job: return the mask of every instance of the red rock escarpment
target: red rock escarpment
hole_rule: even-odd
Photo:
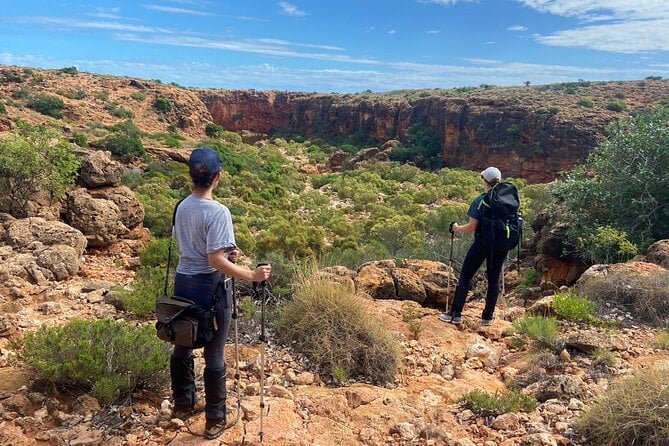
[[[567,170],[584,160],[587,154],[602,141],[604,127],[612,119],[605,115],[592,115],[569,118],[539,110],[512,100],[499,99],[427,97],[416,100],[352,98],[338,95],[292,92],[216,90],[201,90],[199,94],[216,123],[229,130],[239,131],[244,130],[268,134],[283,133],[328,138],[344,136],[371,140],[380,143],[390,139],[403,139],[406,131],[412,124],[421,123],[430,127],[439,139],[445,164],[450,167],[461,167],[476,170],[491,165],[498,166],[505,175],[521,177],[531,182],[545,182],[554,179],[560,171]]]

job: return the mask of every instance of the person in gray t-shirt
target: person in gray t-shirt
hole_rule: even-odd
[[[221,293],[222,274],[255,282],[267,280],[271,272],[271,265],[258,266],[254,271],[237,265],[227,258],[229,251],[236,247],[231,215],[227,207],[214,200],[212,193],[219,183],[221,164],[217,152],[207,146],[194,149],[189,159],[189,173],[193,183],[193,193],[177,205],[173,234],[180,252],[175,281],[175,294],[190,299],[203,306],[211,306],[215,292],[224,297],[218,301],[216,317],[217,329],[213,339],[204,346],[205,367],[204,372],[205,404],[197,398],[196,392],[192,349],[175,346],[170,361],[170,373],[174,403],[173,416],[183,419],[204,409],[206,421],[204,436],[209,439],[218,438],[226,428],[226,395],[224,349],[227,338],[231,310],[230,293]]]

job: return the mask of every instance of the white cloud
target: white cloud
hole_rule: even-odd
[[[278,2],[278,6],[282,9],[283,14],[296,17],[303,17],[307,15],[307,13],[301,10],[296,6],[290,3],[285,1],[280,1],[282,2]]]
[[[567,47],[581,47],[604,51],[627,53],[650,51],[669,51],[669,3],[665,0],[643,0],[639,1],[621,0],[518,0],[519,2],[540,12],[566,17],[576,18],[585,21],[585,25],[548,34],[535,36],[536,41],[548,45]]]
[[[540,36],[536,38],[539,42],[549,45],[565,47],[585,47],[597,50],[613,52],[630,53],[648,51],[669,51],[669,19],[650,21],[636,21],[599,25],[595,25],[574,29],[561,31],[545,36]]]
[[[120,8],[117,7],[108,9],[109,10],[99,7],[97,7],[95,11],[87,14],[86,15],[93,17],[107,19],[120,19],[121,17],[119,16]]]
[[[201,62],[178,63],[169,62],[154,64],[116,60],[57,59],[31,55],[19,55],[0,52],[0,64],[54,68],[66,66],[77,66],[80,71],[97,72],[150,79],[157,78],[167,82],[176,82],[182,85],[206,88],[225,88],[304,91],[307,84],[310,91],[333,92],[356,92],[368,89],[380,91],[414,88],[445,88],[461,86],[476,86],[492,82],[498,85],[518,85],[519,80],[529,80],[533,85],[558,82],[573,81],[580,78],[593,80],[602,79],[636,79],[650,75],[667,76],[666,66],[646,70],[640,75],[638,67],[608,68],[598,68],[552,65],[511,63],[502,61],[473,59],[467,65],[432,65],[403,62],[388,62],[376,61],[374,68],[350,69],[302,69],[265,63],[243,66],[221,66]]]
[[[172,7],[159,5],[141,5],[146,9],[158,11],[179,14],[187,15],[204,16],[214,16],[215,14],[210,13],[203,11],[196,10],[183,8]]]
[[[669,16],[669,3],[664,0],[642,0],[638,1],[622,0],[518,0],[524,4],[543,13],[549,13],[560,16],[600,20],[607,19],[640,20],[655,19]]]
[[[429,30],[428,29],[427,34],[432,35],[438,34],[442,32],[439,30]]]
[[[17,20],[17,22],[30,23],[53,26],[64,28],[77,28],[100,29],[117,31],[130,32],[155,33],[171,33],[172,31],[165,28],[136,25],[130,25],[117,22],[103,21],[92,21],[69,19],[54,17],[30,17]]]
[[[388,31],[388,34],[392,35],[396,33],[396,30],[394,29],[392,29]]]
[[[514,25],[508,28],[507,27],[507,31],[518,32],[526,31],[528,29],[526,26],[518,25]]]

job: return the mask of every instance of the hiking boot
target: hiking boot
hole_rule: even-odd
[[[442,313],[438,316],[439,320],[443,321],[444,322],[449,322],[457,325],[462,323],[462,319],[461,316],[453,316],[450,312],[448,313]]]
[[[494,319],[486,319],[482,318],[481,321],[481,325],[484,326],[491,326],[493,323]]]
[[[173,418],[177,418],[183,420],[185,420],[203,411],[205,407],[205,401],[196,397],[194,402],[192,406],[182,407],[176,406],[173,408],[172,415]]]
[[[439,314],[438,319],[444,322],[451,322],[452,318],[452,314],[449,312],[447,313],[443,313]]]
[[[217,438],[225,431],[227,426],[225,417],[222,419],[207,419],[205,426],[204,437],[207,439],[213,439]]]

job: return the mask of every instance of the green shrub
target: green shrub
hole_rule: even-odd
[[[169,112],[172,108],[172,102],[166,98],[162,97],[156,97],[153,103],[153,107],[159,112],[165,113]]]
[[[146,315],[155,309],[155,301],[158,296],[162,294],[164,290],[166,269],[161,266],[143,266],[138,269],[134,280],[127,286],[117,290],[116,295],[124,310],[141,317]],[[168,291],[171,284],[168,279]]]
[[[73,151],[73,146],[62,138],[56,131],[45,126],[38,126],[34,127],[21,123],[16,131],[0,139],[0,208],[13,215],[21,217],[25,216],[27,202],[39,192],[44,191],[48,193],[51,201],[60,199],[71,185],[75,182],[80,163]]]
[[[78,70],[76,66],[71,66],[67,67],[64,67],[58,70],[60,72],[65,74],[69,74],[73,76],[78,74]]]
[[[516,288],[516,292],[522,292],[534,286],[538,283],[539,279],[539,273],[534,269],[530,269],[525,272],[522,276],[520,282]]]
[[[612,384],[583,414],[577,421],[576,426],[579,431],[588,440],[588,444],[594,446],[626,446],[630,445],[647,446],[665,445],[669,436],[669,370],[658,365],[638,370],[631,375]]]
[[[624,101],[620,100],[613,100],[615,101],[611,101],[606,105],[607,110],[618,112],[620,112],[624,111],[627,107],[626,103]]]
[[[355,378],[359,377],[379,383],[392,382],[400,364],[400,350],[399,345],[392,335],[367,309],[367,300],[355,294],[353,290],[337,283],[326,281],[314,274],[299,281],[293,299],[280,309],[275,325],[278,334],[282,340],[309,358],[321,371],[324,375],[334,378],[344,376]]]
[[[205,133],[207,137],[212,138],[219,138],[224,130],[223,127],[217,124],[213,123],[207,123],[205,127]]]
[[[32,91],[28,88],[22,87],[15,90],[12,96],[16,99],[25,99],[29,97]]]
[[[86,134],[79,132],[74,132],[72,136],[72,139],[75,144],[80,147],[85,148],[88,146],[88,140]]]
[[[592,236],[600,228],[612,228],[620,232],[607,234],[606,246],[614,248],[613,254],[617,253],[617,245],[622,246],[625,259],[630,251],[623,240],[628,240],[642,251],[655,241],[666,237],[669,232],[669,195],[663,192],[669,182],[669,150],[669,108],[658,107],[653,113],[636,115],[628,120],[616,122],[610,127],[608,139],[589,156],[585,165],[575,169],[564,178],[553,185],[552,190],[560,201],[560,207],[556,208],[556,219],[569,227],[567,234],[572,246],[577,246],[581,240],[583,250],[590,249],[584,245],[596,244],[591,251],[598,252],[597,238]]]
[[[28,100],[27,106],[32,109],[42,114],[56,118],[62,118],[62,110],[64,106],[64,102],[60,98],[44,94],[38,94]]]
[[[108,131],[114,133],[118,133],[126,135],[135,138],[140,138],[142,135],[142,133],[135,123],[130,120],[126,120],[106,127]]]
[[[144,147],[141,139],[123,134],[115,134],[107,137],[105,141],[105,148],[114,155],[130,158],[138,157],[144,155],[145,153]]]
[[[166,267],[168,256],[168,251],[171,242],[172,245],[171,250],[171,263],[170,267],[176,267],[179,253],[178,248],[171,238],[155,238],[149,242],[140,254],[140,258],[142,266],[159,267]]]
[[[7,114],[7,110],[5,104],[1,102],[0,103],[0,113],[1,115],[5,115]]]
[[[0,73],[2,76],[2,81],[8,83],[21,83],[25,81],[25,76],[20,73],[10,69],[1,69]]]
[[[589,98],[581,98],[577,101],[577,105],[583,107],[590,108],[594,107],[594,102]]]
[[[30,333],[15,341],[20,358],[37,373],[38,378],[54,384],[58,388],[65,386],[73,386],[90,391],[104,403],[109,403],[129,395],[134,389],[142,387],[161,388],[167,378],[167,370],[171,346],[156,337],[153,326],[136,327],[126,322],[106,319],[92,321],[74,320],[64,325],[52,327],[42,326],[38,331]]]
[[[124,108],[115,103],[108,103],[103,107],[115,117],[126,119],[131,119],[135,116],[133,112]]]
[[[506,413],[522,411],[527,412],[532,412],[536,407],[536,400],[530,396],[518,391],[506,391],[502,392],[498,391],[492,394],[481,390],[476,389],[465,394],[461,397],[460,401],[465,407],[482,416],[496,416]]]
[[[104,102],[108,101],[110,96],[110,93],[107,91],[103,91],[96,92],[94,96],[95,98]]]
[[[419,305],[413,302],[404,302],[402,309],[402,317],[403,321],[407,324],[407,327],[412,334],[414,339],[417,341],[424,327],[420,319],[421,317],[421,312],[417,308]]]
[[[596,227],[593,232],[579,236],[576,241],[576,245],[580,252],[582,257],[591,262],[604,264],[624,262],[632,258],[638,253],[638,249],[636,245],[630,241],[626,232],[609,226]]]
[[[543,349],[558,350],[562,344],[559,338],[559,327],[556,318],[546,318],[539,316],[525,316],[514,321],[513,325],[517,332],[522,333],[532,340],[534,346],[539,349]]]
[[[656,348],[664,350],[669,350],[669,331],[665,330],[663,330],[656,334],[654,341],[654,344]]]
[[[583,322],[588,322],[594,319],[593,313],[595,306],[587,298],[579,297],[572,288],[567,291],[565,292],[560,291],[554,295],[553,304],[553,309],[559,318],[570,321]]]
[[[146,94],[142,91],[137,91],[132,93],[131,93],[130,97],[135,100],[139,102],[143,102],[146,98]]]

